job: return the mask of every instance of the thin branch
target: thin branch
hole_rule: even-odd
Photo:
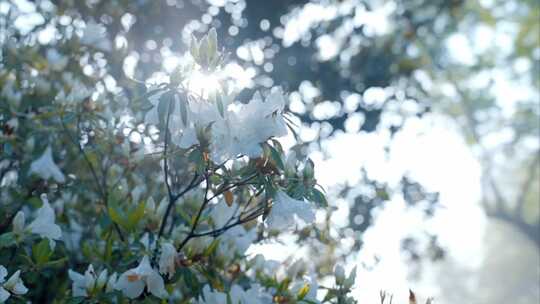
[[[92,176],[96,184],[97,189],[101,196],[107,213],[109,212],[108,207],[108,193],[103,189],[106,188],[106,180],[105,178],[102,185],[98,176],[98,175],[88,156],[82,147],[78,139],[74,138],[71,134],[64,121],[64,117],[62,112],[60,121],[68,137],[73,144],[77,146],[78,149],[90,170]],[[112,221],[114,228],[118,234],[121,241],[124,242],[125,240],[124,236],[118,224]],[[77,136],[80,131],[80,118],[78,115],[77,122]]]
[[[200,237],[207,236],[212,235],[210,236],[216,237],[222,234],[228,230],[229,229],[234,227],[251,221],[257,218],[261,215],[264,210],[264,208],[260,208],[259,212],[254,212],[248,216],[244,218],[240,217],[234,222],[223,226],[221,228],[205,232],[192,234],[192,237]]]
[[[250,181],[256,177],[257,177],[257,172],[249,177],[237,182],[233,183],[218,190],[213,196],[209,198],[210,201],[226,192],[227,191],[237,187],[240,186],[249,184]]]
[[[203,203],[202,203],[192,224],[190,231],[186,237],[181,243],[178,248],[178,252],[179,251],[189,242],[189,240],[195,236],[195,231],[197,227],[203,211],[206,207],[209,201],[210,201],[208,198],[208,194],[210,186],[209,177],[205,172],[205,176],[206,184],[204,198]]]

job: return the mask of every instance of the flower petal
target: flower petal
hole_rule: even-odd
[[[61,238],[62,234],[61,228],[55,224],[55,215],[54,211],[50,205],[45,195],[42,195],[43,206],[37,211],[37,216],[35,220],[28,226],[31,232],[39,235],[44,238],[47,238],[53,240],[58,240]]]
[[[3,303],[10,297],[10,293],[2,287],[0,287],[0,303]]]
[[[138,297],[143,293],[145,286],[145,282],[139,279],[134,281],[129,278],[132,276],[137,275],[133,269],[127,271],[121,275],[115,287],[117,290],[121,290],[123,294],[131,299],[134,299]]]

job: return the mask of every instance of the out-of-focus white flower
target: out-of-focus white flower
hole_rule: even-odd
[[[304,201],[293,199],[281,190],[278,190],[275,196],[271,211],[266,221],[268,225],[271,229],[284,229],[290,227],[295,224],[295,218],[298,218],[307,223],[312,223],[315,219],[315,215],[310,204]]]
[[[272,303],[272,296],[262,290],[261,286],[257,284],[253,284],[248,290],[244,290],[243,288],[238,285],[234,285],[232,286],[229,294],[231,299],[231,304],[257,304]]]
[[[147,190],[145,185],[141,184],[140,184],[133,188],[132,192],[131,190],[131,195],[133,202],[138,203],[142,196],[146,191]]]
[[[129,270],[125,272],[120,276],[116,285],[116,289],[122,291],[124,295],[132,299],[139,297],[143,292],[146,286],[148,291],[158,298],[166,298],[168,294],[164,287],[164,283],[163,279],[157,271],[151,267],[148,256],[144,256],[139,265],[135,268]]]
[[[47,198],[46,194],[42,194],[41,197],[43,204],[37,211],[37,217],[28,225],[28,229],[33,233],[37,234],[44,238],[51,240],[58,240],[61,238],[62,234],[61,228],[55,222],[55,215],[54,211],[50,205]]]
[[[94,47],[97,49],[104,51],[110,51],[112,47],[111,43],[108,39],[106,35],[106,29],[103,25],[92,22],[87,23],[82,36],[80,40],[82,44]]]
[[[61,101],[61,102],[65,100],[68,104],[74,104],[82,102],[84,100],[89,97],[92,93],[92,91],[83,83],[77,80],[73,82],[71,89],[68,95],[66,96],[63,90],[56,97],[57,100]]]
[[[10,103],[14,105],[18,105],[20,102],[22,98],[22,92],[16,86],[15,82],[14,77],[9,77],[4,83],[0,95],[6,98]]]
[[[42,156],[32,162],[30,167],[29,174],[35,174],[46,180],[53,178],[56,182],[60,183],[64,183],[65,179],[64,175],[59,168],[54,162],[52,154],[52,150],[50,146],[48,146],[42,155]]]
[[[150,239],[150,237],[148,232],[145,232],[139,241],[144,247],[146,251],[151,251],[155,248],[156,244],[156,240],[154,238],[151,242]]]
[[[75,297],[87,297],[89,293],[93,290],[96,284],[96,275],[93,266],[90,264],[84,274],[84,275],[74,271],[69,268],[68,273],[69,278],[73,281],[72,284],[72,295]]]
[[[18,128],[19,124],[19,122],[17,118],[16,117],[12,117],[14,118],[9,119],[6,123],[7,126],[15,130]]]
[[[10,294],[7,290],[3,288],[3,284],[8,273],[6,268],[4,266],[0,265],[0,303],[2,303],[6,301],[10,296]]]
[[[161,253],[159,261],[159,270],[161,274],[168,274],[169,278],[173,276],[176,270],[176,262],[177,252],[175,248],[172,244],[168,242],[164,242],[161,246]]]
[[[241,226],[236,226],[229,229],[220,236],[220,245],[218,248],[220,255],[231,258],[237,253],[242,255],[257,238],[256,230],[254,229],[247,231]],[[210,213],[216,229],[221,228],[226,225],[237,209],[237,205],[234,203],[229,207],[225,202],[221,201],[215,205]]]
[[[55,49],[50,47],[47,51],[46,56],[48,64],[52,70],[59,71],[63,70],[66,66],[68,62],[68,57],[61,54]]]
[[[147,216],[149,220],[157,224],[159,224],[163,218],[164,215],[166,211],[168,203],[165,199],[165,198],[156,205],[155,200],[151,197],[149,197],[145,205],[145,211]]]
[[[224,293],[216,291],[211,290],[209,286],[210,285],[205,285],[202,291],[202,295],[197,302],[199,304],[220,304],[227,303],[227,295]]]
[[[292,278],[294,278],[301,274],[305,273],[306,270],[308,265],[302,259],[298,259],[292,263],[287,265],[285,269],[287,277]]]
[[[11,295],[11,293],[17,295],[22,295],[27,293],[28,291],[20,277],[20,270],[17,270],[6,282],[5,279],[8,273],[6,268],[2,265],[0,265],[0,303],[4,303]]]

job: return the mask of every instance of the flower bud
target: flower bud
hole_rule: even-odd
[[[93,291],[96,281],[95,273],[92,265],[89,265],[89,266],[86,272],[84,273],[85,285],[86,290],[89,292]]]
[[[153,198],[151,197],[149,197],[146,203],[145,208],[146,213],[150,215],[154,213],[155,209],[155,202]]]
[[[22,234],[24,230],[25,220],[25,216],[23,212],[21,211],[19,211],[13,219],[12,223],[13,225],[13,232],[17,234]]]
[[[117,278],[117,274],[115,271],[109,278],[107,282],[106,291],[107,292],[111,292],[115,290],[116,288]]]
[[[308,159],[305,164],[303,172],[303,175],[304,179],[308,180],[312,180],[314,177],[314,164],[312,160],[310,159]]]
[[[97,289],[101,290],[105,285],[107,283],[108,273],[107,269],[104,269],[99,275],[97,279],[96,284]]]
[[[336,265],[334,270],[335,280],[336,278],[336,283],[339,285],[343,283],[345,279],[345,272],[344,268],[340,265]]]

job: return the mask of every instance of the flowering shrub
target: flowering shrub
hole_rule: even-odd
[[[208,81],[201,90],[193,90],[193,75],[217,75],[225,60],[224,52],[219,50],[216,32],[212,30],[201,39],[192,38],[188,59],[171,74],[159,81],[118,83],[106,72],[104,56],[114,48],[100,24],[88,23],[80,31],[70,32],[58,25],[64,36],[54,44],[34,45],[15,35],[6,40],[2,53],[0,119],[2,130],[0,141],[2,157],[0,164],[0,302],[28,303],[241,303],[356,303],[347,295],[355,282],[355,270],[348,274],[340,267],[336,268],[332,287],[318,287],[316,271],[308,262],[294,270],[260,255],[247,255],[249,247],[285,233],[295,233],[298,227],[309,227],[315,220],[315,209],[326,204],[324,195],[314,178],[314,164],[308,159],[298,159],[293,152],[286,153],[277,139],[289,133],[290,119],[285,111],[286,97],[280,88],[273,88],[265,94],[256,93],[248,100],[239,100],[237,88],[226,78]]]

